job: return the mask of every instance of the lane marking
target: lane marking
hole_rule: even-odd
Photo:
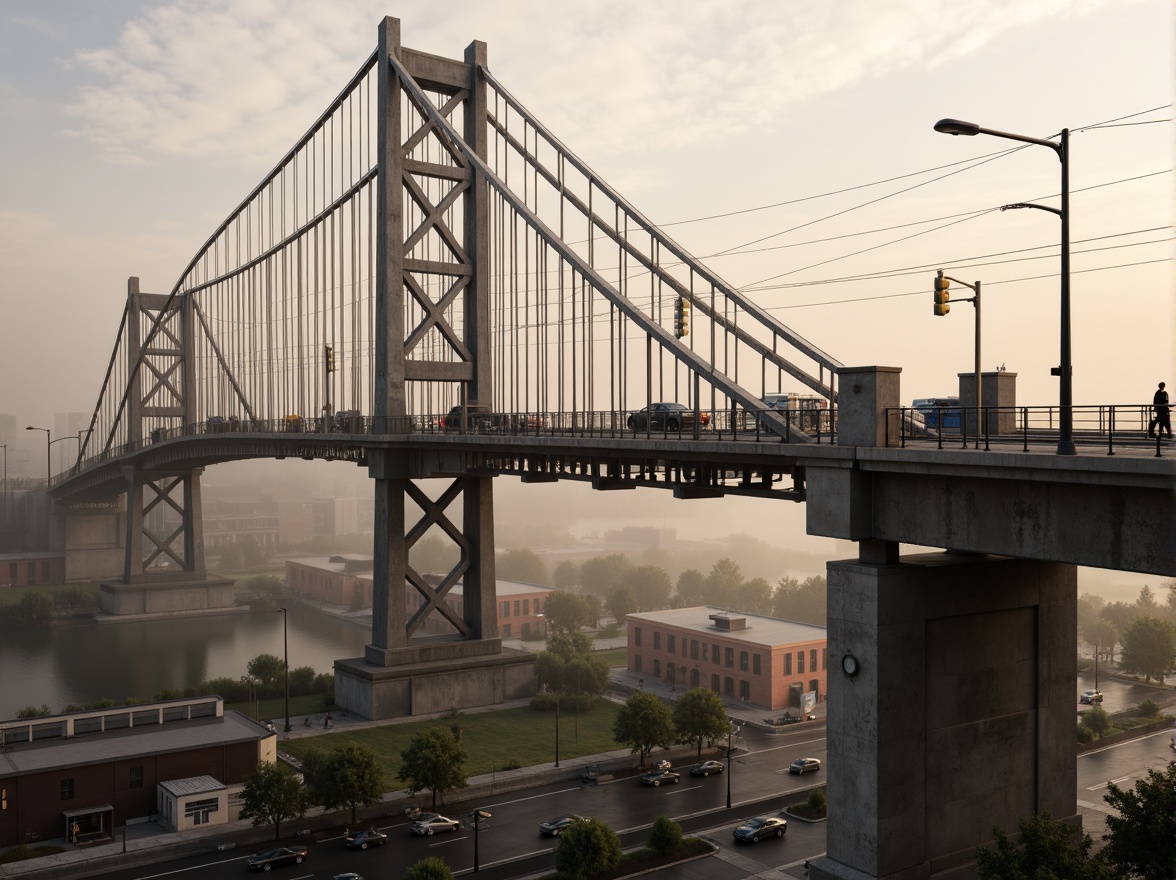
[[[486,805],[489,807],[496,807],[519,803],[574,791],[583,790],[579,785],[573,787],[526,797],[492,803]]]
[[[703,787],[700,785],[693,786],[683,789],[679,786],[675,786],[673,790],[667,792],[667,794],[673,794],[699,789]]]
[[[436,842],[428,845],[431,847],[435,847],[442,846],[468,839],[468,836],[461,836],[463,837],[450,838],[449,840]]]

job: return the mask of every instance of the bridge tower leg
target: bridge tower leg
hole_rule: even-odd
[[[205,564],[199,468],[149,472],[135,466],[126,470],[125,481],[127,504],[124,568],[122,580],[103,582],[99,599],[103,613],[117,617],[221,612],[235,609],[232,580],[208,575]],[[140,292],[138,277],[129,280],[127,323],[130,385],[127,406],[129,442],[142,444],[158,428],[180,428],[194,422],[195,374],[188,361],[193,345],[195,319],[190,298],[181,296],[169,305],[167,296]],[[144,331],[157,321],[161,328],[148,347],[143,346]]]
[[[397,421],[407,418],[410,383],[457,385],[463,406],[491,409],[488,194],[471,167],[439,163],[414,147],[439,135],[422,115],[417,114],[390,61],[395,58],[413,78],[441,96],[467,142],[484,157],[487,143],[486,87],[478,68],[486,63],[486,44],[473,42],[460,63],[401,48],[399,20],[386,18],[378,29],[379,164],[376,311],[375,430],[396,432]],[[494,557],[492,478],[469,473],[462,452],[423,458],[372,451],[368,470],[375,483],[373,570],[373,633],[363,658],[335,662],[336,702],[367,718],[396,717],[488,705],[533,692],[533,657],[502,647],[498,634]],[[411,547],[434,527],[458,547],[460,560],[447,574],[428,580],[410,564]],[[426,316],[416,328],[404,326],[408,302]],[[420,226],[410,230],[405,205],[415,205]],[[420,251],[420,242],[432,232],[438,236],[432,250]],[[407,523],[409,509],[421,510],[418,521]],[[444,480],[436,496],[423,489]],[[460,328],[449,325],[450,314],[460,317]],[[421,344],[427,337],[437,344],[427,350]]]
[[[1015,833],[1017,820],[1041,811],[1077,823],[1074,721],[1077,596],[1075,566],[1007,558],[931,553],[898,558],[897,544],[864,540],[859,560],[829,562],[828,855],[811,866],[814,880],[911,880],[933,876],[969,876],[976,847],[991,841],[994,824]],[[858,663],[842,667],[844,658],[851,655]]]

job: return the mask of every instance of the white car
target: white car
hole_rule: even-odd
[[[1101,703],[1103,700],[1103,695],[1101,691],[1097,690],[1087,690],[1080,695],[1079,701],[1083,704],[1090,704]]]

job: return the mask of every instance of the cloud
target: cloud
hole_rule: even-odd
[[[677,0],[589,0],[575,5],[517,0],[489,4],[463,0],[442,8],[424,0],[412,0],[399,9],[405,45],[455,57],[475,37],[489,43],[491,70],[555,132],[586,154],[600,156],[628,150],[710,142],[770,125],[791,107],[896,71],[932,67],[976,51],[1011,31],[1048,19],[1087,14],[1112,0],[976,0],[968,5],[942,0],[854,0],[806,4],[735,0],[719,3]],[[137,162],[152,154],[199,156],[266,166],[276,160],[320,113],[375,46],[375,26],[384,10],[378,0],[289,0],[180,0],[151,7],[126,24],[115,46],[79,51],[73,63],[93,77],[69,110],[78,123],[69,133],[90,141],[111,162]]]

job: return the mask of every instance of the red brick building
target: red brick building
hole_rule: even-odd
[[[817,700],[825,698],[828,662],[825,627],[751,614],[728,612],[710,606],[628,614],[628,670],[681,687],[708,687],[717,693],[772,710],[801,706],[804,693],[815,692]]]
[[[0,847],[58,838],[80,843],[113,839],[116,828],[161,812],[161,783],[207,776],[223,784],[231,794],[220,803],[232,804],[250,773],[261,761],[276,761],[276,736],[262,725],[235,711],[224,712],[221,698],[212,696],[0,722],[0,742],[4,746],[0,770]],[[199,818],[207,822],[226,822],[238,818],[226,809],[215,816],[205,804]],[[183,817],[176,817],[178,827],[183,827]]]

